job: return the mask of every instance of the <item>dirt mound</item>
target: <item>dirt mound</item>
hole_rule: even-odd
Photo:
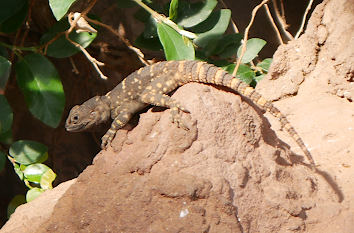
[[[350,232],[354,227],[354,186],[353,182],[354,140],[354,104],[352,100],[354,93],[354,50],[352,46],[354,38],[354,5],[350,0],[323,1],[314,11],[305,34],[298,39],[280,47],[275,56],[268,79],[261,82],[257,89],[269,99],[276,100],[275,105],[287,116],[310,150],[319,168],[315,173],[307,167],[301,151],[287,134],[279,130],[279,122],[268,114],[264,118],[260,111],[246,100],[235,94],[200,84],[189,84],[178,89],[174,95],[192,113],[182,115],[191,122],[191,131],[184,131],[169,122],[169,110],[153,109],[141,115],[138,126],[130,125],[120,131],[114,140],[111,148],[98,154],[93,165],[88,167],[71,186],[56,204],[54,210],[41,218],[35,218],[22,210],[26,208],[37,212],[36,203],[43,201],[42,196],[34,201],[19,208],[0,232],[13,232],[15,223],[26,219],[30,222],[37,221],[43,223],[42,227],[22,230],[16,227],[16,232],[84,232],[319,232]],[[270,130],[270,122],[276,133]]]
[[[212,87],[198,84],[189,84],[179,89],[173,96],[178,99],[191,111],[191,115],[184,115],[194,123],[190,131],[183,130],[170,123],[168,110],[161,112],[150,111],[141,115],[139,123],[132,131],[121,130],[114,141],[111,149],[98,155],[93,165],[86,169],[79,177],[77,181],[65,194],[57,204],[50,220],[41,228],[43,232],[149,232],[240,232],[244,231],[281,232],[291,229],[305,229],[306,211],[314,207],[319,185],[316,177],[307,167],[300,165],[290,166],[287,157],[291,154],[284,143],[278,141],[264,118],[238,96]]]

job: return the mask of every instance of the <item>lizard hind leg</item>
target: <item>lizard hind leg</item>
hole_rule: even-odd
[[[169,108],[171,109],[171,119],[172,123],[176,123],[178,128],[179,127],[180,127],[186,130],[189,130],[191,126],[186,121],[182,119],[181,113],[183,112],[190,113],[186,108],[181,105],[178,101],[165,94],[153,92],[149,91],[151,92],[144,91],[144,93],[142,94],[140,99],[145,103],[150,104],[155,106],[159,106]]]

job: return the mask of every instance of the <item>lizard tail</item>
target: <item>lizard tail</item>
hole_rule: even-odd
[[[313,159],[311,154],[305,145],[303,141],[287,119],[271,102],[267,100],[258,93],[250,86],[239,79],[234,77],[225,71],[210,64],[202,62],[198,62],[193,64],[192,79],[197,82],[205,83],[209,83],[223,86],[227,87],[235,91],[248,98],[263,110],[270,113],[279,120],[282,126],[289,134],[301,149],[309,161],[313,170],[315,167],[315,163]]]

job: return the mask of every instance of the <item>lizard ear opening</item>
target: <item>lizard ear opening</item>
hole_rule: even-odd
[[[90,114],[90,118],[92,119],[96,119],[97,117],[97,112],[96,111],[92,111]]]

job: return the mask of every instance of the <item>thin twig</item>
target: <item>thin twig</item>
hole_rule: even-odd
[[[48,47],[48,46],[58,39],[58,38],[64,34],[65,34],[65,30],[64,32],[61,32],[57,34],[50,40],[41,46],[40,49],[41,51],[44,47],[43,54],[46,55]]]
[[[8,48],[13,51],[15,51],[15,52],[19,50],[22,51],[22,50],[25,51],[29,51],[36,52],[38,48],[39,47],[34,46],[30,47],[24,47],[12,45],[7,44],[0,41],[0,45],[4,47]]]
[[[13,42],[14,47],[18,47],[16,46],[17,42],[17,41],[20,35],[21,31],[21,27],[17,30],[14,40],[14,44]],[[15,50],[12,50],[11,53],[10,58],[10,62],[13,63],[15,56]]]
[[[104,63],[98,61],[94,58],[87,52],[85,48],[83,48],[80,44],[73,41],[68,37],[66,37],[67,40],[82,51],[87,58],[92,64],[96,70],[99,74],[101,78],[106,80],[107,78],[108,77],[104,75],[99,68],[98,65],[103,67]]]
[[[80,73],[76,66],[74,61],[72,57],[70,55],[69,60],[71,64],[73,69],[72,68],[72,72],[76,74],[77,75]]]
[[[97,0],[92,0],[89,4],[89,6],[85,8],[83,12],[82,10],[82,15],[86,16],[87,13],[92,9],[95,4],[96,4]]]
[[[234,70],[232,75],[235,76],[236,76],[237,71],[241,63],[243,57],[246,51],[247,46],[248,34],[251,27],[254,21],[255,16],[260,7],[261,7],[268,2],[268,0],[264,0],[252,10],[252,14],[251,19],[248,25],[245,30],[243,41],[243,44],[240,56],[237,60],[237,63]]]
[[[294,38],[287,30],[288,25],[286,23],[285,17],[284,19],[280,14],[279,11],[276,1],[277,0],[274,0],[272,1],[276,17],[277,20],[281,27],[283,33],[284,33],[288,40],[293,40]]]
[[[182,29],[177,26],[174,22],[165,16],[156,12],[145,4],[140,0],[132,0],[135,2],[152,15],[154,19],[158,21],[158,22],[162,22],[166,24],[171,27],[181,35],[185,36],[191,39],[195,39],[197,36],[196,34]]]
[[[29,6],[28,10],[27,19],[25,25],[26,23],[26,28],[23,36],[22,37],[20,44],[20,46],[23,46],[24,44],[24,42],[28,34],[29,30],[29,23],[31,20],[31,18],[32,8],[34,4],[34,0],[31,0]]]
[[[304,16],[303,16],[301,25],[298,31],[295,36],[295,39],[297,39],[300,35],[303,30],[305,23],[307,15],[310,10],[312,6],[313,0],[310,0],[308,5],[305,11]]]
[[[96,24],[105,28],[115,35],[131,50],[136,53],[139,59],[142,63],[146,65],[150,65],[150,62],[145,59],[143,54],[140,49],[137,48],[132,45],[131,44],[124,36],[119,33],[114,29],[110,26],[106,24],[100,22],[96,20],[88,18],[89,17],[85,16],[85,20],[94,24]]]
[[[91,62],[95,69],[99,74],[102,79],[107,79],[107,78],[101,71],[98,66],[102,66],[105,64],[97,60],[88,53],[85,48],[80,45],[80,44],[75,42],[69,38],[69,35],[72,31],[77,25],[77,23],[80,19],[84,19],[83,17],[90,11],[97,1],[98,0],[92,0],[89,5],[82,13],[76,14],[76,17],[74,17],[74,13],[70,12],[68,17],[73,17],[73,21],[72,19],[69,20],[70,26],[70,28],[69,29],[65,31],[65,36],[68,41],[81,50],[89,61]]]
[[[284,4],[283,0],[280,0],[281,10],[281,16],[285,21],[285,11]]]
[[[277,35],[278,39],[280,43],[280,44],[284,44],[280,33],[274,21],[268,6],[269,5],[265,4],[264,7],[266,11],[268,17]]]
[[[236,24],[232,18],[231,16],[231,21],[233,29],[236,33],[239,33],[239,31],[236,25]],[[225,8],[228,8],[224,1],[222,0],[220,0],[220,1]]]

